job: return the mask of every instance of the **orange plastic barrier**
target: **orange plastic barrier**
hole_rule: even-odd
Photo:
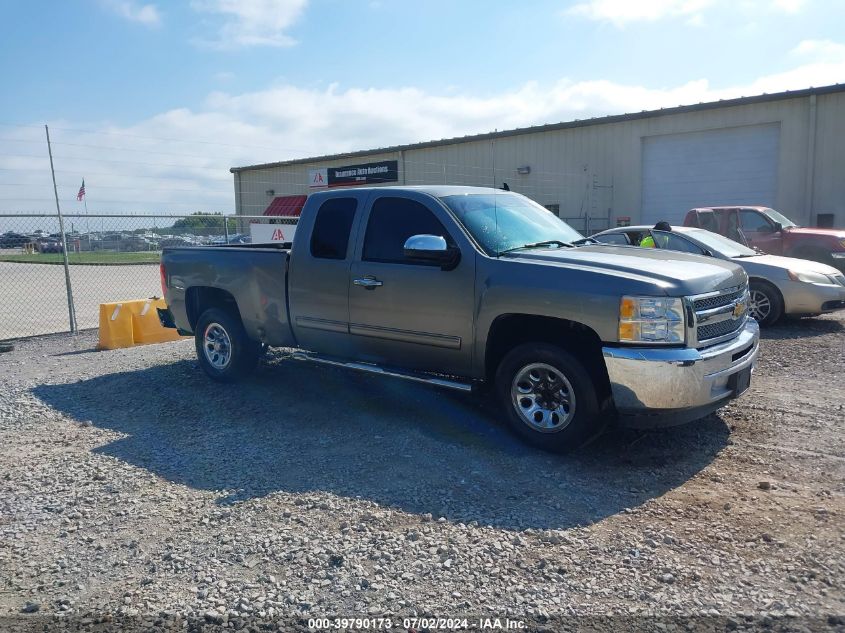
[[[161,327],[156,309],[166,307],[165,300],[158,298],[145,299],[101,304],[99,316],[99,349],[115,349],[144,344],[158,343],[178,340],[182,338],[174,329]]]

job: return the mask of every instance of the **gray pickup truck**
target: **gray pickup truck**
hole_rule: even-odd
[[[311,193],[304,207],[292,245],[254,245],[165,248],[161,264],[162,284],[168,308],[159,312],[163,324],[195,336],[198,363],[212,379],[235,381],[255,368],[264,346],[296,347],[293,357],[468,391],[488,385],[513,430],[530,443],[553,451],[567,451],[598,433],[610,419],[641,428],[688,422],[714,411],[747,389],[758,352],[759,325],[747,315],[748,283],[744,270],[731,262],[663,250],[633,249],[595,243],[531,200],[519,194],[489,188],[441,186],[359,188]]]

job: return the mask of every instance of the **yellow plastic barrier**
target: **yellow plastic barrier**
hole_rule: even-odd
[[[166,307],[165,300],[157,298],[100,304],[99,349],[115,349],[136,345],[174,341],[183,338],[174,329],[161,327],[156,309]]]

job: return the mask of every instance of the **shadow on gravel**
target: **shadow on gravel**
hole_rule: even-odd
[[[828,318],[802,318],[800,319],[785,319],[772,326],[761,328],[761,338],[765,340],[785,340],[810,338],[829,335],[845,331],[845,326],[842,321]]]
[[[271,357],[251,379],[239,385],[213,384],[194,363],[186,361],[132,372],[108,374],[70,384],[41,385],[32,392],[48,405],[76,419],[127,435],[95,450],[149,471],[170,481],[204,490],[219,491],[221,505],[276,493],[323,491],[346,497],[357,497],[409,512],[512,529],[556,529],[591,523],[663,494],[688,480],[713,460],[726,443],[730,431],[719,417],[713,416],[693,424],[645,434],[613,430],[575,454],[562,457],[528,448],[513,438],[475,398],[415,384]]]

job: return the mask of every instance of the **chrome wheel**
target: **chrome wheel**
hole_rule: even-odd
[[[516,373],[511,386],[511,395],[512,403],[523,422],[533,430],[545,433],[557,432],[567,427],[575,416],[576,402],[574,391],[570,382],[561,372],[551,365],[540,363],[533,363],[525,366]]]
[[[206,358],[210,365],[216,369],[221,370],[225,369],[228,365],[231,359],[232,351],[231,341],[229,336],[225,329],[218,323],[210,323],[205,330],[203,340],[203,350]]]
[[[772,310],[772,305],[770,297],[759,290],[752,289],[750,292],[749,304],[748,309],[750,316],[759,322],[761,322],[768,318]]]

